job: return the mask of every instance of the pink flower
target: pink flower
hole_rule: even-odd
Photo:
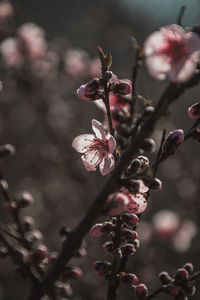
[[[16,67],[20,66],[23,60],[22,56],[19,50],[19,47],[17,39],[13,38],[7,38],[1,43],[0,50],[4,60],[6,64],[10,67]]]
[[[200,118],[200,103],[197,103],[193,104],[190,108],[189,106],[188,113],[189,117],[192,119],[196,119]]]
[[[92,128],[95,134],[83,134],[76,137],[73,141],[72,145],[79,153],[84,153],[81,158],[84,165],[87,171],[95,171],[98,165],[103,176],[109,174],[113,169],[115,165],[115,161],[113,153],[116,147],[116,142],[113,136],[109,134],[106,135],[103,125],[99,122],[93,118],[92,123]]]
[[[19,28],[18,33],[19,40],[21,43],[22,47],[25,51],[29,57],[29,58],[34,60],[35,59],[42,57],[46,54],[46,49],[47,47],[45,39],[45,35],[43,29],[37,26],[36,24],[32,23],[26,23]]]
[[[127,189],[123,188],[122,187],[121,192],[123,192],[128,197],[129,201],[126,211],[130,212],[131,213],[140,214],[144,212],[145,211],[147,207],[147,203],[146,198],[144,194],[140,192],[135,194],[131,194]]]
[[[184,131],[182,129],[179,129],[175,130],[169,133],[169,134],[166,141],[169,141],[167,142],[174,140],[176,144],[177,145],[181,144],[184,140]]]
[[[200,56],[200,40],[197,34],[193,32],[186,32],[179,26],[174,24],[172,25],[166,26],[155,32],[150,35],[147,39],[144,44],[144,52],[146,59],[146,64],[149,71],[152,76],[157,79],[162,80],[168,75],[171,81],[176,82],[184,82],[190,79],[194,73],[196,68],[196,65],[199,60]]]
[[[4,20],[11,17],[12,16],[13,16],[14,11],[12,6],[11,3],[7,2],[1,2],[0,5],[0,20]]]
[[[111,194],[108,198],[106,202],[106,205],[105,210],[106,208],[106,211],[108,207],[108,211],[106,213],[106,215],[112,216],[116,216],[120,214],[125,211],[127,211],[127,206],[129,202],[128,196],[123,193],[118,193],[116,194]]]

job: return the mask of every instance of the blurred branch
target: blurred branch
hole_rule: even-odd
[[[145,137],[150,135],[154,129],[157,122],[166,112],[171,104],[181,96],[187,89],[192,87],[199,83],[200,79],[200,74],[195,74],[191,80],[183,84],[170,83],[162,95],[157,105],[153,114],[145,121],[137,135],[131,142],[129,147],[123,154],[111,177],[109,179],[103,189],[97,197],[88,211],[77,227],[72,232],[63,244],[59,255],[55,263],[49,271],[43,281],[36,286],[33,286],[31,293],[28,299],[31,300],[37,300],[47,292],[58,278],[62,271],[73,255],[75,250],[80,247],[81,242],[85,235],[87,234],[96,218],[101,214],[102,209],[109,194],[114,192],[119,187],[119,179],[134,157],[138,153],[139,149],[145,138]]]
[[[184,15],[186,9],[186,5],[182,6],[181,6],[177,21],[178,25],[181,26],[182,26],[182,19]]]

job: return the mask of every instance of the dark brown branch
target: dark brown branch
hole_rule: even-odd
[[[185,5],[181,7],[180,10],[178,17],[178,18],[177,22],[179,26],[182,26],[182,20],[184,13],[186,9],[186,5]]]
[[[33,287],[29,300],[37,300],[49,290],[54,282],[57,280],[62,271],[73,255],[75,250],[79,247],[84,236],[87,234],[95,220],[100,214],[107,198],[109,194],[114,192],[118,187],[118,182],[121,176],[139,150],[141,143],[144,141],[145,137],[150,135],[155,127],[156,124],[160,117],[165,114],[171,104],[176,100],[189,88],[200,82],[200,75],[196,74],[191,80],[183,84],[170,83],[162,95],[154,112],[145,122],[136,136],[131,142],[129,147],[123,154],[111,177],[109,179],[103,189],[97,197],[85,216],[63,244],[59,255],[55,263],[41,283]]]
[[[163,292],[163,287],[162,287],[158,289],[147,297],[146,300],[148,300],[152,299],[158,295],[159,294]]]

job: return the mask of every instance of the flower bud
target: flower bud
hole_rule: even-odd
[[[194,267],[192,263],[187,263],[182,267],[187,270],[189,274],[193,273]]]
[[[37,246],[34,251],[34,256],[35,254],[36,259],[41,260],[42,260],[47,257],[48,253],[48,250],[46,246],[41,244]]]
[[[114,227],[114,226],[112,222],[107,222],[109,221],[103,223],[103,225],[102,232],[108,234],[112,232]]]
[[[48,255],[48,259],[50,263],[54,263],[56,260],[58,256],[58,253],[56,252],[50,252],[49,257]]]
[[[138,238],[138,235],[136,231],[130,229],[124,228],[122,232],[123,237],[128,240],[134,240]]]
[[[132,87],[131,83],[124,81],[120,80],[119,82],[115,82],[112,87],[112,90],[114,94],[125,95],[130,94],[132,91]]]
[[[20,193],[17,198],[18,207],[20,208],[24,208],[30,206],[34,201],[33,197],[29,192],[25,191],[24,191]]]
[[[84,90],[85,94],[89,95],[92,94],[98,90],[99,86],[99,80],[98,78],[94,78],[93,80],[89,82],[85,85],[85,89]]]
[[[140,241],[137,239],[136,239],[132,242],[136,249],[140,247]]]
[[[131,165],[128,170],[128,173],[132,173],[135,174],[139,171],[143,164],[141,160],[139,159],[134,159]]]
[[[123,257],[124,256],[128,256],[133,255],[136,251],[135,246],[133,244],[129,243],[127,244],[125,244],[120,247],[122,252]]]
[[[106,202],[105,208],[106,214],[106,215],[111,216],[116,216],[127,210],[127,206],[129,202],[129,200],[127,196],[125,194],[121,193],[117,193],[115,194],[111,194],[108,198]]]
[[[158,191],[162,189],[162,182],[157,178],[153,178],[151,179],[147,179],[143,180],[145,184],[145,185],[149,187],[149,189],[153,190],[157,190]]]
[[[8,189],[8,184],[6,180],[2,179],[1,181],[0,179],[0,189],[3,191],[7,191]]]
[[[104,276],[108,274],[108,273],[111,269],[111,265],[112,266],[110,262],[103,260],[105,261],[97,261],[93,263],[93,268],[97,271],[100,276]]]
[[[192,119],[196,119],[200,118],[200,103],[197,103],[193,104],[190,108],[189,106],[188,113],[189,117]]]
[[[69,283],[57,282],[55,285],[56,290],[56,294],[60,294],[58,295],[62,297],[60,298],[70,297],[72,295],[72,291],[71,287]]]
[[[35,243],[34,242],[42,240],[43,236],[41,232],[38,230],[30,230],[32,231],[28,231],[25,235],[25,237],[27,240],[28,241],[31,243]]]
[[[21,247],[16,247],[15,252],[15,254],[20,262],[26,263],[27,262],[29,257],[29,253],[25,248]]]
[[[0,146],[0,157],[6,157],[4,156],[14,155],[16,150],[15,151],[15,147],[14,146],[10,144],[8,144]]]
[[[108,241],[103,244],[103,249],[107,252],[113,252],[114,250],[114,245],[113,241]]]
[[[105,232],[102,231],[102,230],[104,226],[102,223],[97,223],[99,224],[95,224],[91,229],[89,233],[92,237],[99,237],[103,236]]]
[[[144,284],[139,284],[137,285],[135,291],[136,289],[136,295],[138,300],[145,300],[147,298],[148,294],[148,290],[146,285]]]
[[[188,272],[185,268],[182,268],[178,269],[174,277],[176,282],[180,282],[181,283],[187,280],[188,278]]]
[[[113,258],[116,260],[122,259],[122,252],[120,248],[118,248],[114,250],[113,253]]]
[[[0,246],[0,260],[2,258],[6,258],[9,252],[7,248],[2,246],[1,248]]]
[[[119,275],[119,279],[126,285],[130,287],[132,287],[138,284],[138,279],[136,275],[131,273],[128,273],[128,274],[124,272],[121,272]]]
[[[182,129],[178,129],[169,133],[166,140],[163,145],[162,149],[164,153],[174,153],[175,149],[184,141],[184,131]]]
[[[166,285],[172,282],[172,279],[167,272],[161,272],[159,275],[159,277],[163,285]]]
[[[145,138],[142,144],[141,149],[146,152],[151,153],[155,152],[156,146],[156,144],[154,140],[150,138]]]
[[[141,161],[142,165],[142,168],[146,168],[149,167],[149,159],[147,157],[143,156],[138,156],[137,159]]]
[[[177,286],[173,284],[168,284],[168,285],[164,287],[164,292],[170,295],[175,296],[179,295],[180,293],[180,287]]]
[[[69,279],[76,279],[82,276],[83,273],[81,269],[80,268],[76,266],[71,266],[73,267],[67,267],[67,269],[65,272],[64,270],[63,279],[65,281]]]
[[[150,116],[155,110],[156,109],[152,106],[146,106],[144,109],[143,115],[143,119],[144,119]]]
[[[130,179],[125,186],[128,190],[130,193],[135,194],[139,193],[140,189],[140,185],[139,181],[132,179]]]
[[[123,213],[122,217],[125,223],[130,226],[136,226],[138,224],[139,218],[136,214],[132,213],[124,212],[126,213]]]
[[[35,225],[35,223],[32,217],[30,216],[24,216],[22,219],[22,226],[24,231],[26,231],[26,232],[31,230],[34,229]]]

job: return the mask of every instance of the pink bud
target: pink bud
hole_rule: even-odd
[[[190,108],[189,106],[188,113],[189,117],[192,119],[196,119],[200,118],[200,103],[197,103],[193,104]]]
[[[138,277],[135,274],[129,273],[128,274],[124,272],[121,272],[119,275],[120,280],[126,285],[130,287],[132,287],[136,285],[137,285],[138,281]]]
[[[127,80],[128,81],[119,80],[119,82],[117,82],[113,85],[113,89],[112,90],[114,94],[127,95],[131,93],[132,91],[132,87],[131,83]]]
[[[147,298],[148,290],[146,285],[144,284],[138,284],[136,287],[136,294],[138,299],[141,300],[145,300]]]
[[[132,226],[136,226],[138,224],[139,218],[136,214],[125,212],[127,213],[124,213],[122,217],[123,217],[124,221],[129,225]]]
[[[89,233],[92,237],[99,237],[104,235],[104,232],[102,230],[104,226],[102,223],[97,223],[99,224],[95,224],[91,229]]]
[[[111,194],[108,198],[106,202],[106,205],[105,209],[106,211],[106,215],[112,216],[116,216],[127,210],[127,206],[129,202],[129,200],[127,196],[125,194],[121,193],[116,193],[118,194]]]
[[[176,144],[176,145],[181,144],[184,140],[184,131],[181,129],[177,129],[179,130],[175,130],[171,132],[170,132],[167,138],[168,141],[168,139],[173,140],[174,138],[174,140]]]

